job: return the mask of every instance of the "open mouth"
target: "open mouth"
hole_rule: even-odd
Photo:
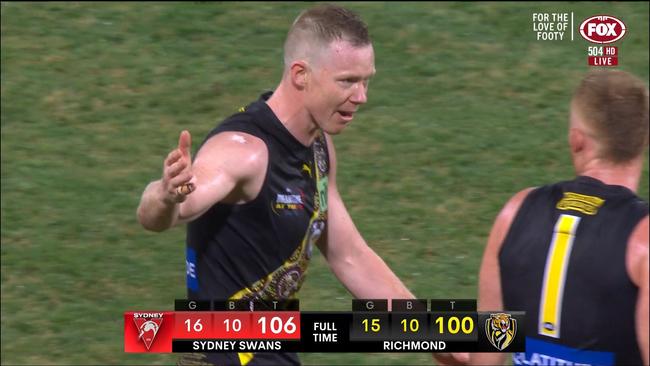
[[[348,121],[352,119],[354,115],[354,112],[338,111],[338,112],[344,120]]]

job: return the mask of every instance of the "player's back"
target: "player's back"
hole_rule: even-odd
[[[635,334],[635,308],[638,290],[627,274],[625,257],[627,244],[630,234],[639,221],[648,214],[648,205],[625,187],[607,185],[593,178],[583,176],[572,180],[538,188],[530,192],[513,221],[499,254],[499,259],[504,306],[508,310],[526,310],[527,353],[513,355],[514,364],[560,364],[564,361],[574,364],[642,364]]]

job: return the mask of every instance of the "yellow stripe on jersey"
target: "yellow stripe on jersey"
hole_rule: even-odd
[[[563,295],[567,269],[574,239],[577,227],[580,221],[580,217],[571,215],[561,214],[555,226],[554,231],[546,262],[540,305],[538,333],[544,335],[555,338],[559,338],[560,334],[561,312]]]
[[[246,365],[253,359],[254,355],[253,353],[245,353],[239,352],[238,355],[240,362],[241,365],[244,366]]]

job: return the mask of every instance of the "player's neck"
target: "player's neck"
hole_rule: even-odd
[[[268,105],[280,121],[287,129],[299,142],[305,146],[311,146],[318,134],[319,130],[304,106],[301,94],[284,85],[285,84],[281,82],[267,102]]]
[[[637,192],[642,170],[643,156],[632,161],[621,164],[616,164],[598,159],[590,161],[581,169],[577,170],[577,175],[588,176],[597,179],[608,185],[619,185],[627,188],[634,192]]]

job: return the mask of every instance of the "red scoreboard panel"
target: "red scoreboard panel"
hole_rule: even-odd
[[[175,312],[133,311],[124,313],[125,325],[125,352],[371,352],[524,352],[524,312],[476,312],[476,300],[392,300],[390,312],[387,300],[353,300],[351,312],[300,312],[297,300],[261,302],[237,301],[203,301],[177,300]]]

